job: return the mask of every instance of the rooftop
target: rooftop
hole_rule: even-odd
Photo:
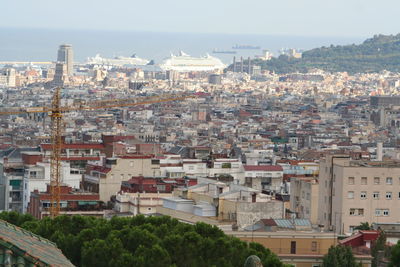
[[[14,225],[7,223],[6,221],[0,220],[0,244],[4,245],[12,250],[14,253],[19,254],[37,266],[74,266],[62,253],[53,242],[50,241]]]

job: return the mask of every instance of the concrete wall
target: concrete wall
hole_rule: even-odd
[[[243,227],[254,224],[257,221],[261,219],[274,218],[283,218],[284,214],[283,202],[278,201],[260,202],[256,203],[248,202],[240,202],[225,200],[220,200],[219,212],[218,216],[220,220],[232,220],[232,214],[236,214],[237,223],[239,227]]]

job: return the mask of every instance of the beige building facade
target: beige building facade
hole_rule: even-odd
[[[234,236],[244,241],[251,242],[256,242],[271,250],[273,253],[277,254],[281,261],[287,264],[290,264],[296,267],[321,267],[322,265],[324,255],[328,253],[329,248],[337,244],[337,236],[333,233],[304,232],[292,231],[266,232],[261,232],[229,231],[225,231],[226,234]],[[371,267],[371,256],[367,255],[355,255],[356,261],[361,263],[363,267]]]
[[[363,222],[374,223],[383,223],[398,222],[400,219],[400,211],[398,208],[400,205],[400,164],[395,162],[387,161],[365,161],[353,160],[345,156],[329,156],[320,161],[320,177],[319,182],[320,188],[318,221],[326,228],[329,228],[337,233],[344,234],[353,232],[354,228]]]
[[[107,159],[105,167],[88,167],[83,179],[84,189],[94,192],[99,193],[100,199],[105,202],[110,201],[110,197],[117,194],[121,188],[122,181],[127,181],[133,177],[137,176],[152,177],[160,176],[161,173],[160,168],[160,161],[149,156],[125,156],[121,158],[111,159]]]
[[[290,210],[296,214],[296,218],[305,219],[309,219],[313,225],[318,224],[319,196],[319,187],[318,180],[314,178],[294,177],[290,179],[290,185],[291,189],[290,196]]]

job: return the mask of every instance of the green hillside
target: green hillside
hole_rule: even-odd
[[[395,35],[376,35],[372,38],[366,40],[361,44],[357,45],[353,44],[352,45],[336,46],[332,45],[328,47],[317,48],[303,52],[302,59],[289,58],[286,56],[280,56],[267,61],[256,60],[254,63],[260,65],[264,69],[273,71],[277,73],[306,72],[310,69],[316,68],[333,72],[345,72],[354,73],[377,72],[384,70],[396,72],[400,72],[400,34]]]

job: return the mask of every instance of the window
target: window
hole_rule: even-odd
[[[291,254],[296,254],[296,241],[291,241]]]
[[[362,199],[366,199],[367,197],[367,192],[366,191],[362,191],[360,194],[360,198]]]
[[[354,185],[354,177],[349,177],[348,180],[348,184],[353,185]]]
[[[317,252],[317,242],[316,241],[312,241],[311,246],[311,251],[315,252],[316,250]]]
[[[310,193],[307,193],[306,198],[308,200],[310,200]]]
[[[361,177],[361,185],[367,185],[367,177]]]
[[[389,210],[387,209],[376,209],[375,211],[375,215],[378,216],[389,216]]]
[[[392,185],[393,184],[393,180],[392,177],[387,177],[386,180],[386,184],[388,185]]]
[[[151,162],[152,165],[159,165],[160,164],[160,160],[158,159],[152,159]]]
[[[354,191],[348,191],[348,198],[350,199],[354,199]]]
[[[349,214],[352,216],[364,216],[364,209],[359,209],[351,208]]]
[[[389,216],[389,210],[385,209],[387,210],[383,210],[383,216]]]
[[[374,177],[374,183],[375,185],[379,185],[380,183],[380,178],[378,177]]]
[[[375,212],[375,216],[381,216],[381,210],[380,209],[376,209]]]
[[[387,200],[391,200],[392,198],[392,192],[386,192],[386,198]]]
[[[222,166],[220,167],[225,168],[231,168],[231,163],[222,163]],[[262,174],[260,175],[256,175],[258,176],[262,176]]]
[[[379,199],[379,192],[373,192],[373,199]]]
[[[129,165],[130,163],[130,167],[133,167],[134,165],[134,161],[130,161]]]
[[[364,209],[358,209],[358,216],[364,216]]]

